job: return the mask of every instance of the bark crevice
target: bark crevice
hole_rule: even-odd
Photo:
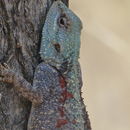
[[[18,73],[22,75],[25,79],[31,83],[32,83],[34,71],[36,67],[39,63],[40,61],[39,50],[41,38],[42,27],[43,27],[46,16],[47,13],[50,7],[54,0],[36,0],[38,1],[30,0],[1,0],[0,3],[0,62],[5,62],[14,70]],[[27,128],[27,124],[30,111],[31,103],[24,98],[15,91],[11,85],[3,83],[0,83],[0,130],[26,130]],[[61,0],[67,5],[68,5],[68,0]]]

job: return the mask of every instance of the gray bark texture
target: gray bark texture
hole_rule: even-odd
[[[0,62],[4,62],[6,63],[12,68],[19,73],[28,81],[32,83],[33,76],[35,68],[39,63],[40,62],[39,51],[40,40],[42,28],[43,27],[46,16],[47,13],[51,5],[54,0],[0,0]],[[0,83],[0,130],[25,130],[27,129],[27,125],[29,113],[30,111],[31,103],[25,99],[14,90],[11,85],[3,83]],[[61,0],[67,5],[68,5],[68,0]]]

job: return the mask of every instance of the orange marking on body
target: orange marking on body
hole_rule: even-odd
[[[73,98],[73,97],[72,93],[71,93],[66,90],[64,90],[62,94],[63,98],[67,99],[65,100],[72,98]]]
[[[60,116],[63,117],[65,115],[64,110],[64,108],[63,107],[59,107],[58,109],[60,113]]]
[[[77,123],[76,120],[73,120],[72,123],[75,124]]]
[[[68,99],[73,98],[73,94],[69,92],[66,93],[66,98]]]
[[[63,100],[66,100],[67,96],[67,90],[65,90],[61,93]]]
[[[62,97],[63,98],[59,98],[59,102],[61,103],[65,103],[65,99]]]
[[[61,95],[63,96],[58,100],[63,103],[68,99],[73,98],[73,94],[69,92],[66,90],[64,90]]]
[[[60,82],[59,80],[61,88],[65,88],[66,86],[66,82],[64,78],[60,76]]]
[[[61,119],[57,120],[57,122],[56,127],[59,128],[64,125],[68,123],[68,121],[64,119]]]

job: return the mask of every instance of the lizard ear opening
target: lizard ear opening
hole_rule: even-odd
[[[59,43],[55,43],[54,45],[55,49],[59,54],[60,52],[60,44]]]

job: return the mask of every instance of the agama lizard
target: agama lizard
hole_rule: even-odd
[[[11,69],[5,64],[0,64],[0,81],[9,83],[13,84],[14,88],[26,98],[32,102],[32,106],[29,119],[28,126],[28,130],[91,130],[90,124],[83,100],[81,96],[81,92],[82,82],[79,62],[78,62],[80,46],[80,35],[82,27],[82,24],[79,18],[69,9],[60,1],[55,1],[48,12],[42,33],[42,37],[40,51],[40,55],[43,62],[38,65],[35,71],[33,82],[33,86],[28,82],[20,75],[15,72]]]

